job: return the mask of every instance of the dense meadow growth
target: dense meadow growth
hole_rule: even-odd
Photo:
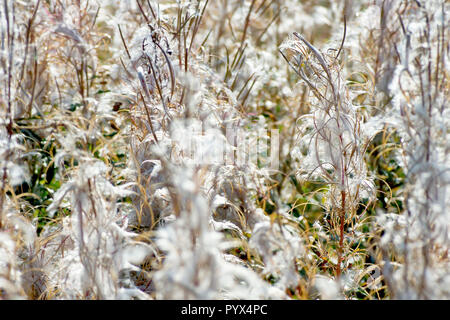
[[[450,299],[450,183],[449,32],[450,2],[443,0],[69,0],[0,0],[0,299]]]

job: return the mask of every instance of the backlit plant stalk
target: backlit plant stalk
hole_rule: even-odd
[[[330,232],[338,238],[337,249],[337,259],[334,265],[336,279],[340,278],[346,267],[345,260],[350,254],[345,238],[346,234],[346,227],[355,215],[361,195],[362,190],[371,191],[371,184],[363,158],[368,139],[361,131],[360,117],[348,97],[348,91],[341,73],[341,67],[336,57],[323,54],[298,33],[294,33],[281,47],[281,53],[288,63],[297,74],[310,87],[310,97],[313,108],[312,113],[299,119],[301,130],[310,130],[302,138],[305,144],[311,151],[307,153],[303,163],[305,167],[299,167],[300,174],[306,174],[308,178],[315,177],[329,184],[328,199],[328,211],[331,215],[330,226]]]

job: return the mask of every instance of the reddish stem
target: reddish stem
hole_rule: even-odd
[[[341,205],[340,226],[340,237],[338,251],[338,255],[337,274],[337,278],[339,278],[341,274],[341,266],[343,259],[342,255],[343,251],[344,232],[345,214],[345,208],[346,194],[344,190],[342,190],[341,193]]]

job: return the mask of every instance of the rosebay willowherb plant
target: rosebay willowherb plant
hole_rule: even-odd
[[[306,179],[316,178],[328,185],[324,200],[327,219],[325,226],[337,241],[336,252],[323,252],[323,256],[334,265],[335,273],[338,280],[342,273],[347,271],[350,258],[353,264],[362,258],[351,249],[350,245],[353,240],[350,236],[346,238],[346,231],[360,227],[360,216],[356,216],[359,202],[364,193],[372,193],[373,187],[364,162],[364,155],[369,137],[365,136],[361,131],[360,116],[350,100],[348,90],[341,75],[339,62],[336,56],[325,55],[318,50],[301,35],[296,33],[281,46],[281,53],[288,63],[299,76],[310,88],[312,114],[303,116],[299,120],[300,130],[310,131],[302,135],[303,144],[300,148],[299,155],[302,166],[298,175],[306,175]],[[356,217],[356,223],[351,223]]]
[[[116,197],[127,195],[126,185],[116,186],[111,185],[104,176],[107,169],[103,162],[87,162],[80,165],[79,169],[73,173],[74,178],[61,187],[55,195],[54,201],[48,209],[49,214],[53,214],[66,196],[71,196],[70,202],[72,210],[71,216],[62,220],[62,230],[56,230],[52,232],[52,240],[48,241],[42,250],[41,257],[46,260],[46,267],[50,284],[58,289],[54,294],[61,298],[67,299],[84,298],[111,299],[145,297],[144,293],[137,289],[130,279],[132,272],[140,271],[134,264],[139,264],[152,251],[151,247],[142,243],[135,243],[132,239],[134,234],[126,231],[125,217],[117,206]]]
[[[339,1],[255,0],[123,0],[43,0],[22,1],[0,0],[0,299],[445,299],[449,297],[448,180],[448,3],[443,0],[420,1],[346,0]]]

